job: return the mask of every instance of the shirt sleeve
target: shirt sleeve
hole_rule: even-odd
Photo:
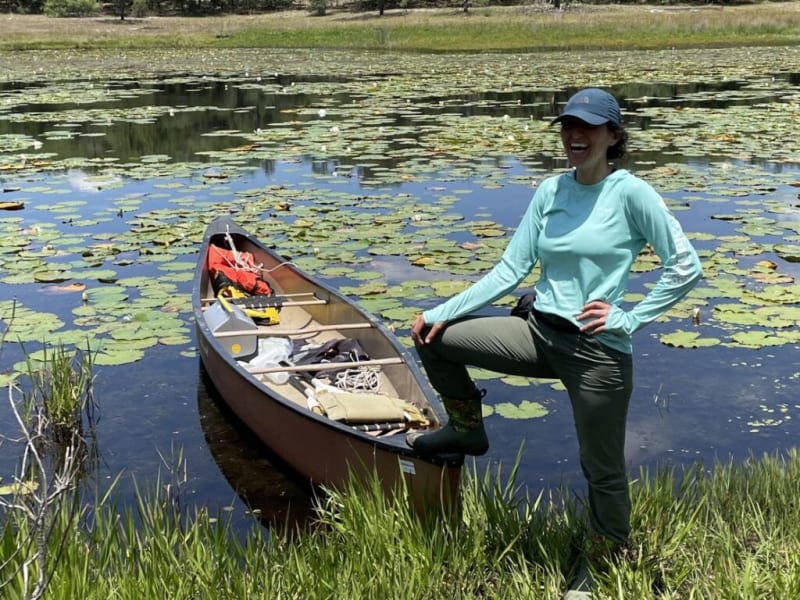
[[[429,325],[439,322],[446,322],[469,314],[493,302],[514,290],[530,274],[538,259],[536,251],[541,215],[536,205],[541,186],[530,203],[517,229],[504,252],[499,263],[490,271],[468,288],[445,302],[423,313],[424,320]]]
[[[639,231],[661,259],[663,271],[656,284],[647,295],[628,312],[617,306],[612,307],[606,325],[606,331],[623,333],[630,335],[662,315],[685,296],[702,277],[703,271],[698,255],[683,231],[679,222],[671,213],[658,193],[649,184],[637,178],[637,184],[631,187],[626,198],[626,210],[633,227]]]

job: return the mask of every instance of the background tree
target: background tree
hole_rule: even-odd
[[[117,14],[120,18],[124,22],[126,14],[130,13],[131,4],[131,0],[117,0],[116,3]]]

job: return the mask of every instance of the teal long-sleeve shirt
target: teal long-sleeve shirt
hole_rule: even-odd
[[[541,183],[498,264],[466,290],[423,314],[426,323],[446,322],[469,314],[512,292],[530,273],[537,263],[541,263],[541,277],[535,285],[537,294],[535,306],[539,311],[558,315],[578,325],[577,316],[588,301],[601,300],[613,305],[604,330],[596,337],[610,347],[625,353],[632,352],[632,334],[664,313],[681,299],[702,278],[702,268],[697,253],[659,195],[649,184],[625,170],[616,170],[597,184],[583,185],[577,182],[573,170],[547,179]],[[627,312],[621,308],[632,264],[646,244],[650,245],[661,260],[663,271],[656,284],[643,299]]]

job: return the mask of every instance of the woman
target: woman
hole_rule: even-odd
[[[632,389],[632,335],[681,300],[703,275],[696,252],[656,191],[640,178],[608,162],[624,155],[627,138],[616,98],[601,89],[589,88],[574,94],[554,122],[561,124],[561,139],[572,170],[542,181],[498,265],[464,292],[417,317],[411,333],[429,380],[440,394],[450,422],[436,433],[409,433],[408,443],[421,453],[452,452],[482,455],[490,445],[481,418],[481,394],[468,374],[467,365],[520,376],[561,379],[571,399],[583,473],[587,479],[593,549],[615,550],[627,541],[630,528],[630,503],[624,453],[626,417]],[[513,316],[481,317],[468,315],[513,291],[539,262],[542,276],[535,285],[536,299],[527,322]],[[632,262],[648,243],[662,260],[663,274],[644,299],[627,311],[622,306]],[[584,559],[570,597],[588,597],[591,578]]]

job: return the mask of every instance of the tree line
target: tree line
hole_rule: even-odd
[[[247,14],[309,8],[310,2],[306,0],[112,0],[108,2],[99,2],[95,0],[88,0],[82,3],[91,7],[91,12],[120,16],[120,6],[126,6],[130,16],[130,10],[135,8],[142,13],[136,16],[206,16],[226,14]],[[52,10],[52,6],[75,5],[81,3],[77,0],[0,0],[0,12],[22,14],[48,14],[52,16],[89,16],[67,11],[67,13]],[[367,11],[376,10],[381,3],[386,8],[415,8],[430,7],[444,4],[422,0],[357,0],[345,3],[328,1],[327,6],[332,8],[338,6],[356,11]],[[514,4],[500,1],[493,4]]]
[[[172,15],[191,16],[205,16],[225,14],[269,12],[294,8],[296,4],[295,0],[116,0],[109,2],[99,2],[95,0],[0,0],[0,12],[26,14],[47,14],[51,16],[86,16],[99,13],[120,16],[120,8],[127,8],[124,14],[130,15],[134,8],[139,12],[138,16],[168,16]]]
[[[314,12],[325,12],[315,10],[315,0],[112,0],[106,3],[95,0],[0,0],[0,13],[47,14],[51,16],[86,16],[100,12],[120,17],[131,16],[166,16],[170,15],[193,16],[205,16],[225,14],[247,14],[294,9],[310,9]],[[456,0],[324,0],[322,4],[328,8],[344,8],[359,12],[380,11],[401,8],[428,8],[448,6],[468,10],[470,6],[503,5],[515,5],[529,3],[552,4],[554,8],[560,7],[562,0]],[[741,2],[726,0],[683,0],[680,4],[732,4]],[[581,0],[585,4],[603,4],[609,0]],[[616,3],[642,3],[641,0],[616,0]],[[659,0],[658,5],[677,4],[672,0]],[[570,0],[563,0],[565,5]]]

